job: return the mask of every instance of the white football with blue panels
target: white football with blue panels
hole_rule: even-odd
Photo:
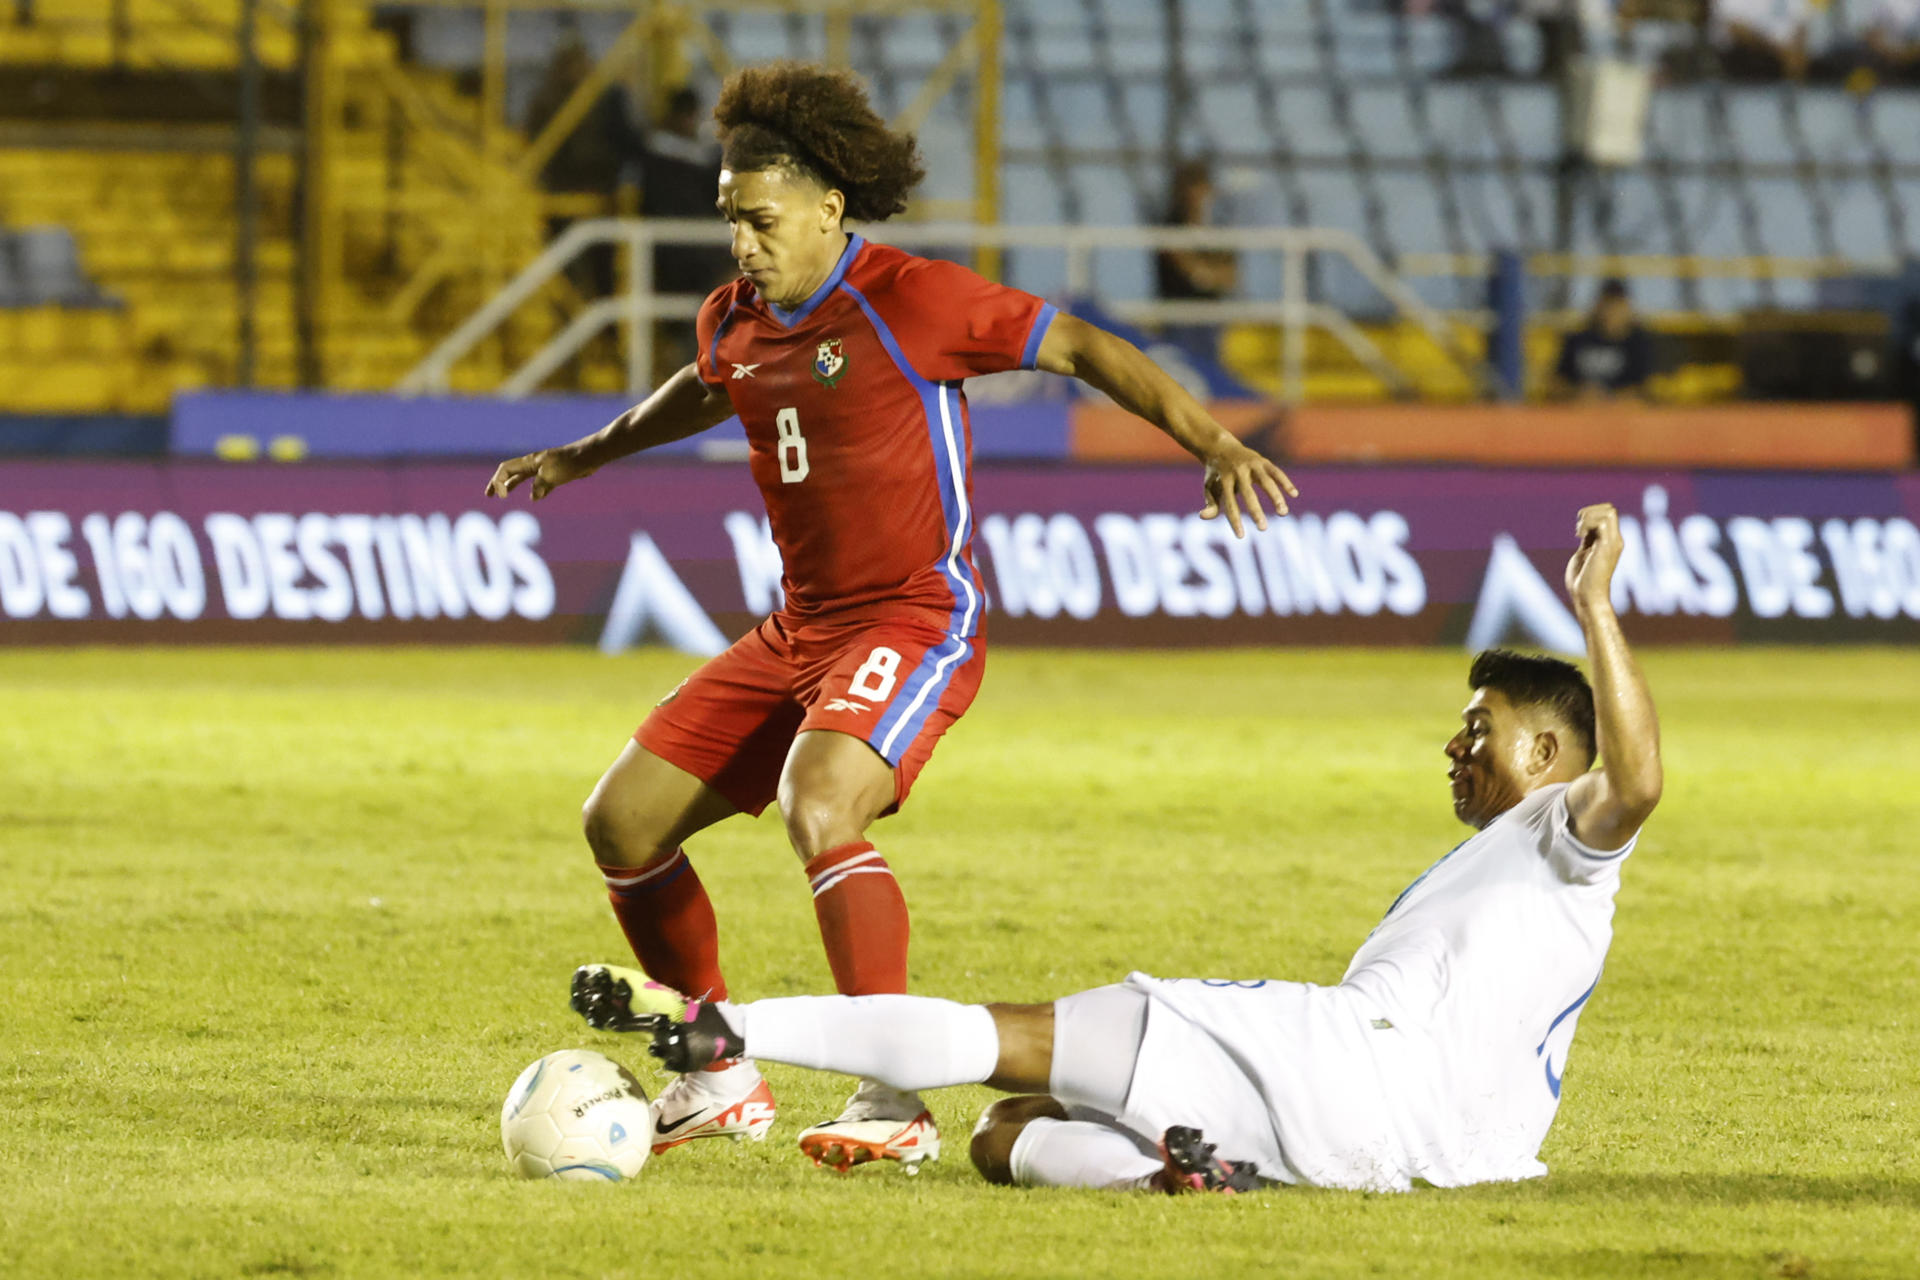
[[[550,1054],[529,1065],[516,1080],[503,1105],[501,1124],[503,1145],[510,1164],[524,1178],[616,1182],[636,1177],[648,1158],[654,1133],[647,1095],[638,1082],[623,1066],[592,1050],[574,1049]]]

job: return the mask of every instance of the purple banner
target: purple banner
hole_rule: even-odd
[[[1238,542],[1223,523],[1199,521],[1199,469],[981,466],[976,473],[975,550],[995,606],[987,628],[994,642],[1101,646],[1241,644],[1487,644],[1512,639],[1572,650],[1580,644],[1560,583],[1579,506],[1607,500],[1621,507],[1626,546],[1614,593],[1635,639],[1660,642],[1920,640],[1920,476],[1697,472],[1303,468],[1295,516]],[[620,463],[536,505],[481,497],[490,466],[442,462],[274,465],[44,461],[0,464],[9,505],[0,511],[0,639],[10,643],[415,641],[663,643],[712,652],[780,603],[780,566],[754,486],[740,464]]]

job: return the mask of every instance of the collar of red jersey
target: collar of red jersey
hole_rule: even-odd
[[[796,308],[790,312],[763,298],[763,302],[771,316],[786,328],[794,327],[808,316],[840,285],[853,261],[867,242],[857,233],[849,233],[848,242],[830,274],[815,291]]]

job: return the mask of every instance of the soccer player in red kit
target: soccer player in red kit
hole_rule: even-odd
[[[881,220],[899,212],[923,173],[912,136],[889,131],[851,74],[784,62],[734,73],[714,109],[724,147],[718,206],[733,228],[732,252],[743,277],[711,294],[697,317],[698,358],[594,436],[501,463],[487,489],[499,497],[526,481],[535,500],[623,455],[700,432],[737,413],[784,566],[784,606],[658,704],[593,791],[584,812],[585,832],[641,971],[594,965],[575,975],[660,984],[724,1001],[714,911],[682,843],[712,823],[777,802],[793,848],[804,862],[835,986],[847,996],[905,992],[909,915],[896,879],[865,833],[874,820],[899,808],[942,734],[971,704],[984,670],[986,599],[969,551],[974,527],[965,377],[1027,367],[1079,377],[1168,433],[1205,464],[1206,515],[1265,526],[1261,495],[1281,514],[1294,487],[1277,467],[1238,442],[1133,345],[953,263],[923,259],[848,233],[844,219]],[[940,1135],[919,1097],[864,1080],[840,1117],[804,1131],[800,1146],[817,1162],[841,1168],[874,1159],[936,1158]],[[655,1100],[656,1152],[701,1136],[765,1137],[775,1101],[751,1060],[680,1077]]]

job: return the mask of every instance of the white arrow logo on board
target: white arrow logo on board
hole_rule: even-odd
[[[1485,577],[1466,638],[1467,649],[1477,651],[1497,645],[1514,631],[1543,648],[1583,656],[1586,652],[1582,630],[1573,615],[1509,534],[1495,534]]]
[[[613,654],[635,646],[649,630],[674,649],[704,657],[716,656],[727,648],[727,640],[684,585],[649,535],[638,531],[631,536],[629,555],[620,579],[598,644],[602,653]]]

